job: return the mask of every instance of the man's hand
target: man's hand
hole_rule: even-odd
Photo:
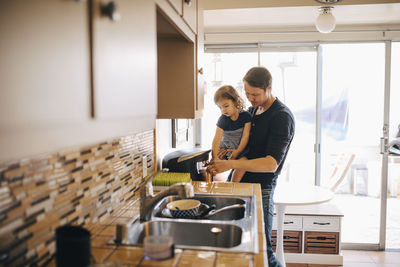
[[[224,172],[228,170],[232,169],[232,162],[228,160],[214,160],[212,163],[211,161],[209,165],[207,168],[209,172],[213,175]]]

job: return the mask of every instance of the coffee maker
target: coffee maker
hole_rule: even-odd
[[[181,172],[190,173],[191,179],[194,181],[199,181],[204,180],[205,167],[205,163],[209,161],[209,154],[211,150],[206,150],[198,148],[188,149],[178,150],[170,153],[165,156],[162,161],[162,169],[167,168],[171,172]]]

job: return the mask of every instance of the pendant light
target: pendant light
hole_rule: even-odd
[[[336,25],[336,20],[334,16],[332,15],[331,10],[334,7],[328,6],[327,7],[323,7],[319,8],[320,14],[317,18],[315,24],[316,27],[319,32],[324,33],[329,33],[333,31]]]
[[[329,33],[333,31],[336,25],[336,20],[332,13],[333,6],[323,6],[318,9],[320,13],[315,22],[315,25],[318,31],[322,33]],[[316,1],[323,4],[334,4],[342,0],[314,0]]]

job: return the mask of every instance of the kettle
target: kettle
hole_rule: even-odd
[[[193,148],[189,149],[178,150],[170,153],[165,156],[162,161],[162,168],[167,168],[171,172],[185,172],[190,173],[191,179],[194,181],[199,181],[204,180],[205,176],[205,166],[209,159],[209,154],[212,149],[206,150],[198,148]]]

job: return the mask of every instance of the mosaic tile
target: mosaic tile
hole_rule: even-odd
[[[107,226],[101,224],[110,223],[115,217],[115,211],[123,208],[131,214],[137,214],[137,208],[127,206],[127,203],[138,197],[136,192],[142,178],[142,155],[148,156],[146,164],[150,173],[154,168],[154,131],[147,131],[138,134],[116,138],[92,145],[88,145],[78,148],[69,148],[55,153],[7,163],[0,163],[0,250],[6,252],[7,257],[0,259],[0,266],[17,265],[35,265],[42,266],[54,262],[55,244],[55,230],[59,225],[70,224],[91,227],[92,235]],[[99,227],[92,228],[96,223],[100,223]],[[114,228],[110,229],[110,234]]]

